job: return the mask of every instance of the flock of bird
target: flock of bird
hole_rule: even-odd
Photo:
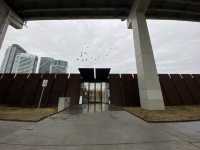
[[[76,59],[76,61],[83,63],[91,62],[90,63],[92,62],[95,63],[101,59],[103,58],[106,59],[104,58],[109,56],[109,54],[108,53],[104,54],[99,54],[101,55],[94,57],[96,56],[90,56],[90,55],[86,50],[82,50],[80,54]]]

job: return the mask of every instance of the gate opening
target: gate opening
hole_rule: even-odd
[[[109,77],[110,69],[108,68],[79,68],[80,73],[81,77],[81,96],[79,104],[88,104],[88,106],[96,107],[96,104],[103,106],[109,105],[110,103],[110,91],[108,79]]]
[[[110,96],[109,83],[105,82],[83,82],[81,85],[81,92],[82,100],[82,104],[110,104],[110,99],[109,101]]]

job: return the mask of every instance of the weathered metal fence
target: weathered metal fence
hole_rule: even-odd
[[[42,84],[43,80],[48,80],[48,84],[44,91],[41,106],[44,107],[48,107],[57,106],[59,97],[70,97],[71,101],[74,105],[79,103],[80,91],[81,80],[79,74],[71,74],[70,76],[67,74],[17,74],[0,74],[0,104],[3,105],[15,106],[32,107],[37,107],[38,102],[40,98],[42,89]],[[189,74],[160,74],[159,77],[161,85],[163,95],[166,106],[183,105],[200,105],[200,75],[196,74],[195,75]],[[137,75],[125,74],[120,75],[118,74],[112,74],[109,76],[110,92],[110,98],[111,104],[121,106],[140,106],[140,102],[138,85],[137,80]]]

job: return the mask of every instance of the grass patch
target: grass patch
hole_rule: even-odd
[[[178,122],[195,121],[200,121],[200,106],[168,106],[167,105],[166,110],[162,111],[157,111],[145,110],[141,108],[135,107],[126,107],[123,109],[130,113],[148,122],[169,122]]]
[[[42,108],[38,109],[34,108],[26,108],[12,107],[0,106],[0,120],[13,121],[17,121],[32,122],[36,122],[41,120],[57,112],[57,109],[55,108]]]

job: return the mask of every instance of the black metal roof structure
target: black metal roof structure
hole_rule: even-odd
[[[80,73],[81,77],[81,80],[84,82],[93,82],[95,80],[94,73],[94,68],[79,68]]]
[[[105,82],[106,81],[107,82],[109,77],[110,71],[112,69],[108,68],[97,68],[96,71],[96,82]]]
[[[97,69],[91,68],[79,68],[80,73],[82,82],[108,82],[108,79],[110,72],[111,69],[109,68],[95,68]]]
[[[69,19],[126,19],[129,14],[134,1],[135,0],[5,0],[10,7],[24,20],[38,20]],[[156,19],[182,20],[191,21],[200,21],[200,0],[152,0],[146,14],[147,18]]]

